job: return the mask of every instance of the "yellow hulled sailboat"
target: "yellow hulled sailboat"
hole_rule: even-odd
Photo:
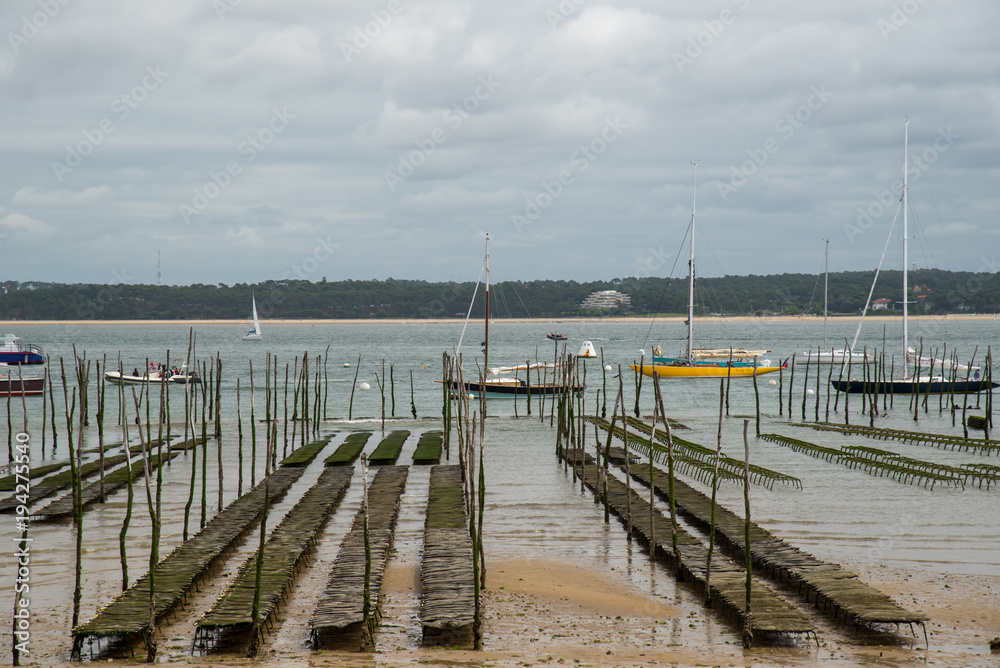
[[[655,346],[652,364],[630,365],[632,369],[650,377],[657,376],[668,378],[690,378],[749,377],[778,371],[781,366],[774,366],[769,360],[759,358],[770,351],[749,351],[739,348],[693,349],[694,257],[695,211],[697,163],[696,163],[692,204],[692,215],[690,228],[689,275],[689,286],[687,323],[687,346],[686,355],[681,357],[664,357],[660,355],[659,346]]]

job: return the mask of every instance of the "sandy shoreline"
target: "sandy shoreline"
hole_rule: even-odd
[[[194,319],[190,320],[0,320],[0,327],[59,325],[85,326],[90,325],[177,325],[182,326],[205,325],[244,325],[249,321],[242,319]],[[261,319],[262,324],[275,325],[409,324],[463,323],[463,318],[411,319]],[[500,323],[597,323],[609,323],[650,322],[653,317],[627,318],[562,317],[558,318],[515,318],[494,320]],[[699,322],[813,322],[822,323],[822,316],[799,315],[795,316],[708,316],[695,318]],[[949,315],[910,316],[910,321],[939,321],[943,320],[966,321],[997,320],[999,316],[992,314],[947,314]],[[866,322],[900,322],[900,316],[866,316]],[[657,322],[685,322],[684,316],[656,317]],[[834,320],[842,322],[858,321],[860,317],[853,316],[829,316]]]
[[[862,579],[889,594],[905,607],[927,613],[928,648],[919,629],[914,637],[904,628],[899,634],[879,639],[829,621],[828,615],[811,614],[818,623],[817,640],[743,650],[736,632],[713,611],[708,611],[683,584],[655,598],[640,592],[617,572],[601,572],[564,561],[519,558],[488,561],[483,650],[408,646],[399,623],[407,621],[393,616],[392,601],[414,600],[418,579],[414,565],[389,564],[382,588],[391,608],[376,639],[378,650],[374,653],[311,651],[279,639],[280,633],[269,635],[263,654],[255,661],[228,654],[197,656],[165,648],[159,660],[175,664],[284,667],[342,666],[351,667],[422,665],[456,668],[490,666],[515,668],[536,665],[621,666],[679,665],[684,666],[771,666],[843,668],[860,665],[893,666],[920,664],[968,668],[996,666],[999,656],[988,649],[990,639],[1000,634],[1000,577],[932,573],[860,563],[844,564]],[[46,648],[24,663],[71,667],[54,648]],[[139,661],[115,659],[100,661],[118,666],[144,665]],[[57,633],[61,625],[38,623],[36,631]],[[5,637],[0,643],[8,657],[10,645]],[[636,568],[648,558],[637,553]]]

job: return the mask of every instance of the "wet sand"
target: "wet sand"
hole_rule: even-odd
[[[623,666],[676,665],[687,666],[901,666],[927,663],[949,667],[996,666],[1000,655],[989,653],[988,641],[1000,634],[1000,577],[938,574],[858,563],[845,565],[904,605],[929,614],[930,650],[925,649],[923,634],[882,637],[867,645],[865,633],[855,634],[841,626],[821,625],[818,644],[801,640],[794,645],[743,650],[735,632],[704,608],[682,584],[672,593],[655,598],[638,593],[618,573],[598,573],[570,563],[540,559],[513,559],[490,562],[487,577],[483,651],[407,647],[397,634],[403,632],[390,613],[377,637],[379,652],[372,654],[296,651],[281,640],[280,625],[269,637],[263,654],[256,662],[230,655],[193,657],[161,641],[161,661],[183,665],[351,667],[420,665],[443,666],[525,666],[538,665]],[[412,601],[417,598],[415,567],[390,564],[382,590],[387,597]],[[54,640],[65,634],[65,621],[42,614],[36,616],[32,627],[37,639],[46,635]],[[57,659],[62,650],[49,646],[21,664],[77,666]],[[101,660],[104,665],[141,665],[135,661]],[[6,660],[10,656],[9,635],[0,644]],[[705,626],[717,626],[717,635],[705,632]]]

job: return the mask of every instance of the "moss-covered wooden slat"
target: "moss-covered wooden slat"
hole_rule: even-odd
[[[456,464],[432,467],[431,472],[424,532],[424,546],[421,561],[421,601],[419,613],[422,629],[422,639],[425,644],[470,647],[474,645],[473,625],[475,620],[475,588],[471,541],[467,524],[461,467]]]
[[[861,469],[870,474],[880,477],[887,477],[908,484],[920,484],[932,488],[938,483],[963,487],[969,472],[952,467],[900,456],[888,451],[870,448],[864,448],[859,450],[857,446],[843,449],[832,448],[777,434],[760,434],[760,439],[789,447],[796,451],[830,461],[839,463],[853,469]]]
[[[345,438],[344,442],[339,445],[335,452],[324,460],[325,465],[330,466],[348,466],[353,465],[363,450],[372,433],[370,432],[356,432],[350,434]]]
[[[710,481],[715,469],[715,451],[674,436],[672,439],[674,447],[674,462],[679,472],[705,482]],[[629,445],[645,456],[651,456],[657,461],[665,461],[667,454],[665,431],[657,430],[656,436],[659,443],[651,443],[649,439],[642,436],[634,428],[627,432]],[[796,477],[755,465],[750,465],[749,470],[752,483],[771,488],[776,481],[801,488],[801,481]],[[721,479],[732,481],[743,481],[743,462],[723,455],[719,462],[718,474]],[[605,431],[610,430],[610,424],[606,419],[587,415],[586,419]],[[628,423],[648,434],[652,434],[652,426],[633,419]],[[620,440],[625,440],[625,428],[616,424],[612,433]]]
[[[287,457],[280,462],[280,466],[306,466],[327,446],[331,439],[333,434],[330,434],[296,449]]]
[[[310,620],[311,640],[314,648],[356,651],[368,651],[374,647],[374,632],[381,618],[381,586],[384,570],[391,550],[400,501],[408,474],[407,466],[383,466],[376,473],[368,489],[368,528],[370,561],[367,608],[365,602],[365,578],[366,564],[364,508],[360,509],[342,543],[323,594],[318,603]]]
[[[326,467],[314,485],[310,488],[272,531],[263,548],[263,559],[259,603],[259,627],[263,628],[268,620],[277,612],[279,604],[294,580],[306,552],[313,545],[316,536],[342,498],[350,482],[353,471],[347,468]],[[211,609],[198,621],[194,647],[204,649],[210,644],[218,644],[224,636],[231,636],[234,641],[255,629],[252,612],[256,589],[257,557],[256,553],[244,562],[230,586]]]
[[[822,431],[834,431],[845,434],[860,435],[879,440],[894,440],[923,445],[929,445],[944,449],[970,451],[982,454],[1000,455],[1000,440],[968,439],[964,437],[858,425],[842,425],[824,422],[810,423],[800,423],[790,422],[791,426],[806,427]]]
[[[413,463],[416,465],[434,465],[439,464],[441,457],[443,446],[443,432],[439,430],[431,430],[421,434],[413,455]]]
[[[748,619],[745,613],[746,575],[741,568],[724,559],[714,559],[709,584],[705,583],[707,556],[707,548],[696,538],[679,526],[676,538],[680,563],[676,563],[672,543],[673,530],[671,520],[655,508],[651,510],[648,500],[613,476],[606,476],[609,506],[621,520],[631,527],[633,535],[651,550],[672,563],[683,575],[685,582],[695,585],[703,592],[708,585],[708,597],[713,607],[719,609],[727,620],[742,628],[748,624],[755,638],[814,633],[814,625],[809,618],[781,599],[771,590],[754,577],[752,581],[751,603],[752,613]],[[571,466],[575,465],[586,486],[596,494],[603,495],[600,473],[589,456],[568,450],[565,455]],[[626,519],[631,511],[631,523]]]
[[[878,624],[908,624],[921,623],[927,619],[923,614],[905,610],[881,592],[859,581],[855,575],[835,564],[823,561],[790,545],[756,524],[750,523],[750,551],[755,570],[792,584],[805,596],[807,602],[813,602],[820,608],[847,623],[871,626]],[[711,499],[675,477],[673,482],[675,506],[680,514],[694,526],[706,532],[710,531]],[[715,507],[715,536],[717,543],[738,562],[745,562],[744,519],[718,503]],[[667,473],[656,469],[652,483],[657,495],[669,502],[669,482]],[[646,485],[651,484],[647,467],[632,467],[632,477]],[[713,582],[715,566],[713,562]]]
[[[369,465],[378,466],[386,466],[395,464],[402,450],[403,444],[408,437],[410,432],[406,430],[395,430],[391,432],[381,441],[368,458]]]
[[[236,541],[256,523],[263,511],[265,482],[261,481],[257,486],[233,502],[208,522],[205,527],[190,539],[177,547],[157,564],[156,572],[155,619],[160,620],[176,608],[195,585],[216,563],[226,555]],[[92,644],[95,640],[98,646],[96,653],[102,652],[101,640],[109,641],[106,647],[119,646],[118,639],[128,646],[140,638],[148,630],[149,612],[149,575],[148,573],[103,608],[92,620],[73,629],[74,640],[73,657],[80,658],[85,643],[91,646],[91,655],[95,654]],[[271,504],[279,499],[304,472],[302,467],[285,467],[272,473],[267,484]]]
[[[113,492],[127,484],[130,475],[134,481],[141,480],[145,473],[145,464],[141,459],[131,464],[131,475],[128,467],[122,466],[106,474],[103,487],[106,495]],[[73,494],[69,493],[52,502],[43,508],[31,514],[38,519],[52,519],[69,516],[74,512],[74,503]],[[82,506],[85,507],[101,498],[101,481],[95,481],[85,486],[81,491]],[[150,455],[149,462],[151,470],[155,472],[161,461],[161,455]],[[162,461],[166,461],[180,454],[174,451],[168,456],[165,451],[162,455]]]
[[[673,418],[669,418],[668,421],[672,430],[688,430],[691,428]],[[647,420],[652,422],[655,418],[659,425],[663,423],[662,417],[650,415],[642,415],[642,420]]]
[[[28,500],[28,506],[71,486],[72,482],[72,473],[69,469],[41,479],[37,483],[32,480]],[[82,481],[100,473],[101,460],[95,460],[82,465],[79,474]],[[14,495],[0,501],[0,513],[13,512],[21,503]],[[122,463],[126,460],[126,455],[116,455],[111,457],[104,457],[104,465],[106,470]]]
[[[59,462],[33,467],[30,469],[30,481],[34,482],[49,474],[69,466],[69,461]],[[0,478],[0,491],[13,491],[18,482],[16,473]]]

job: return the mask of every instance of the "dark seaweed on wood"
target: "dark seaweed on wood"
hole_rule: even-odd
[[[443,444],[443,432],[439,430],[433,430],[422,433],[419,439],[413,455],[413,463],[416,465],[434,465],[440,462]]]
[[[966,477],[977,477],[976,472],[899,456],[887,451],[877,449],[856,447],[840,449],[823,446],[776,434],[760,434],[759,439],[780,444],[798,452],[842,464],[852,469],[861,469],[872,475],[891,478],[900,482],[921,484],[932,489],[938,483],[964,487]]]
[[[31,480],[34,481],[70,465],[67,460],[66,462],[59,462],[31,468]],[[17,475],[11,474],[0,479],[0,491],[13,491],[17,483]]]
[[[867,426],[838,425],[830,423],[790,423],[792,426],[807,427],[823,431],[836,431],[841,433],[861,435],[880,440],[894,440],[924,445],[929,445],[943,449],[972,451],[981,454],[1000,455],[1000,441],[968,439],[963,437]]]
[[[260,622],[266,622],[276,613],[281,600],[293,581],[304,556],[315,540],[316,536],[342,498],[350,482],[353,470],[344,468],[325,468],[316,483],[310,488],[272,531],[264,547],[259,610]],[[257,557],[256,552],[245,561],[231,585],[211,609],[199,620],[194,647],[205,647],[208,643],[217,644],[225,633],[246,633],[253,628],[252,609],[255,593]]]
[[[31,514],[38,518],[55,518],[68,516],[74,512],[73,494],[70,493],[54,501],[43,508]],[[104,488],[105,494],[110,494],[126,484],[130,473],[125,465],[105,475]],[[86,506],[101,498],[101,481],[94,481],[81,490],[82,506]],[[141,459],[131,465],[131,476],[134,482],[141,479],[145,472],[144,463]],[[160,455],[151,455],[149,461],[151,471],[155,471],[161,462]],[[171,459],[180,453],[174,452],[169,455],[163,454],[163,461]]]
[[[921,623],[927,619],[923,614],[907,611],[881,592],[859,581],[856,575],[832,563],[822,561],[794,547],[752,522],[750,528],[750,550],[755,570],[793,585],[818,607],[847,623],[870,626],[877,624],[906,624]],[[715,513],[716,542],[737,561],[744,561],[744,518],[716,504]],[[676,508],[693,525],[705,531],[710,531],[711,499],[675,478],[674,487]],[[656,493],[661,498],[669,500],[667,474],[657,469],[654,480]],[[632,469],[632,478],[649,485],[649,473],[641,467]]]
[[[354,464],[372,434],[371,432],[356,432],[348,435],[335,452],[324,460],[325,465],[330,466],[348,466]]]
[[[374,603],[366,619],[364,612],[365,549],[364,534],[364,508],[360,509],[342,543],[323,594],[310,620],[311,638],[314,648],[358,651],[371,644],[372,631],[380,619],[380,594],[383,572],[389,556],[401,497],[408,474],[407,466],[383,466],[375,475],[368,489],[369,540],[371,559],[369,590]]]
[[[386,466],[395,464],[401,452],[402,447],[410,432],[405,430],[394,430],[387,435],[378,445],[368,458],[369,463],[374,466]]]
[[[280,462],[280,466],[307,466],[331,440],[333,434],[331,434],[300,447],[294,451],[287,457]]]
[[[260,517],[264,506],[264,482],[232,503],[210,521],[199,533],[180,545],[158,563],[156,569],[155,617],[159,621],[179,605],[190,590],[204,575]],[[148,629],[149,615],[149,582],[148,573],[100,611],[96,618],[73,629],[74,641],[73,656],[79,658],[83,643],[89,639],[110,638],[124,640],[127,644],[137,640]],[[287,467],[278,470],[270,476],[269,495],[272,503],[283,495],[305,470],[299,467]]]
[[[746,578],[744,570],[726,560],[713,560],[708,600],[722,612],[727,620],[733,621],[741,628],[749,624],[755,638],[788,634],[814,633],[814,625],[806,616],[780,598],[760,582],[754,581],[751,595],[752,613],[748,620],[745,614],[746,590]],[[624,523],[630,504],[632,517],[631,528],[634,536],[661,557],[673,563],[672,522],[657,509],[651,511],[648,500],[613,476],[607,476],[607,486],[610,506]],[[695,584],[704,592],[707,555],[707,548],[697,539],[679,526],[676,539],[681,562],[675,565],[686,581]],[[589,455],[570,450],[565,456],[570,465],[575,467],[587,486],[596,494],[602,494],[598,469]],[[653,534],[656,538],[655,544],[651,544]]]
[[[71,471],[67,470],[47,477],[31,485],[28,501],[29,505],[54,494],[59,491],[72,485]],[[81,480],[96,475],[100,469],[100,460],[95,460],[82,466],[79,473]],[[0,501],[0,513],[12,512],[21,504],[14,495]],[[122,463],[126,460],[125,455],[118,455],[111,457],[105,457],[104,462],[105,467],[112,467]]]
[[[466,517],[461,468],[458,464],[432,467],[424,533],[424,546],[421,564],[421,602],[419,615],[424,643],[445,646],[471,647],[474,643],[473,628],[475,617],[474,569],[472,559],[472,547]]]

